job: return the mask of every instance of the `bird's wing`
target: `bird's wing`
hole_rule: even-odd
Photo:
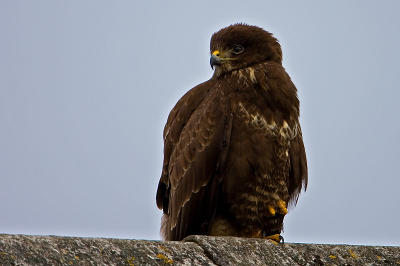
[[[301,129],[298,123],[296,130],[298,131],[296,137],[292,140],[291,145],[289,151],[290,164],[290,168],[288,184],[288,189],[290,197],[290,201],[289,202],[295,205],[302,188],[306,189],[308,181],[308,173],[306,156],[305,149],[303,142]]]
[[[219,182],[217,175],[218,169],[223,164],[224,154],[229,142],[231,119],[226,113],[215,95],[217,91],[208,89],[213,84],[204,84],[205,88],[198,88],[189,96],[182,100],[178,111],[172,111],[168,120],[165,133],[165,150],[164,167],[157,194],[157,203],[169,217],[164,234],[168,240],[179,240],[188,235],[195,233],[206,233],[208,229],[208,224],[216,209],[217,205]]]
[[[281,65],[274,63],[270,63],[266,65],[265,72],[260,72],[256,73],[257,78],[264,89],[265,101],[268,103],[269,107],[278,107],[283,111],[282,107],[291,108],[285,112],[289,115],[294,110],[297,117],[299,115],[299,101],[296,93],[297,89],[284,69]],[[302,137],[301,128],[296,116],[293,126],[292,131],[296,133],[291,143],[289,150],[290,166],[290,170],[288,180],[288,190],[290,198],[289,203],[294,204],[295,205],[302,188],[306,189],[308,180],[308,175],[306,155]],[[274,102],[270,102],[270,99],[274,99]],[[286,119],[290,119],[288,116]]]
[[[210,88],[209,82],[205,82],[191,89],[179,100],[171,111],[168,117],[167,122],[164,128],[163,136],[164,140],[164,155],[163,166],[156,197],[156,201],[158,208],[163,209],[165,213],[168,209],[168,196],[167,189],[169,185],[168,169],[171,155],[175,146],[179,140],[182,131],[185,125],[195,110],[203,100]]]

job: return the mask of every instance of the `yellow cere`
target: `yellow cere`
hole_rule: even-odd
[[[219,50],[216,50],[212,52],[212,55],[219,56],[220,53]]]

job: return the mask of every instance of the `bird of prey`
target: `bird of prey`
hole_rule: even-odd
[[[207,81],[192,88],[178,101],[170,113],[163,132],[164,142],[164,161],[156,197],[157,206],[164,211],[161,223],[161,235],[164,240],[180,240],[189,235],[206,235],[248,237],[272,239],[279,242],[284,220],[289,204],[295,205],[302,188],[306,189],[308,177],[306,157],[299,120],[299,101],[297,95],[297,90],[282,65],[282,53],[280,45],[273,35],[259,27],[242,24],[233,24],[214,33],[210,41],[211,67],[215,68],[213,76]]]

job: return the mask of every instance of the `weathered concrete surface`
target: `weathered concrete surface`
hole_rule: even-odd
[[[259,239],[251,239],[231,237],[216,237],[190,236],[184,241],[191,241],[196,243],[201,246],[209,258],[217,265],[378,265],[382,264],[389,265],[400,265],[400,247],[365,246],[347,245],[304,244],[287,243],[277,245],[265,240]]]
[[[190,242],[168,242],[137,240],[129,240],[94,238],[86,238],[43,236],[9,235],[0,234],[0,265],[173,265],[209,265],[212,263],[197,244]]]
[[[163,242],[157,241],[67,237],[12,235],[0,234],[0,265],[378,265],[382,264],[389,265],[400,265],[400,247],[360,246],[340,245],[302,244],[287,243],[276,245],[266,240],[229,237],[190,236],[181,242]]]

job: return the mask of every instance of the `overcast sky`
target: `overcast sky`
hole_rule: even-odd
[[[162,132],[168,113],[180,97],[193,86],[210,78],[212,74],[209,64],[209,41],[212,33],[233,23],[244,22],[262,27],[275,35],[282,45],[285,67],[298,89],[301,102],[301,121],[309,168],[309,188],[300,197],[298,204],[286,217],[284,236],[287,242],[400,245],[400,173],[400,113],[399,108],[400,48],[400,1],[230,1],[142,1],[24,1],[2,0],[0,7],[0,233],[45,234],[142,239],[159,239],[159,222],[161,215],[155,204],[155,195],[161,170],[163,145]]]

